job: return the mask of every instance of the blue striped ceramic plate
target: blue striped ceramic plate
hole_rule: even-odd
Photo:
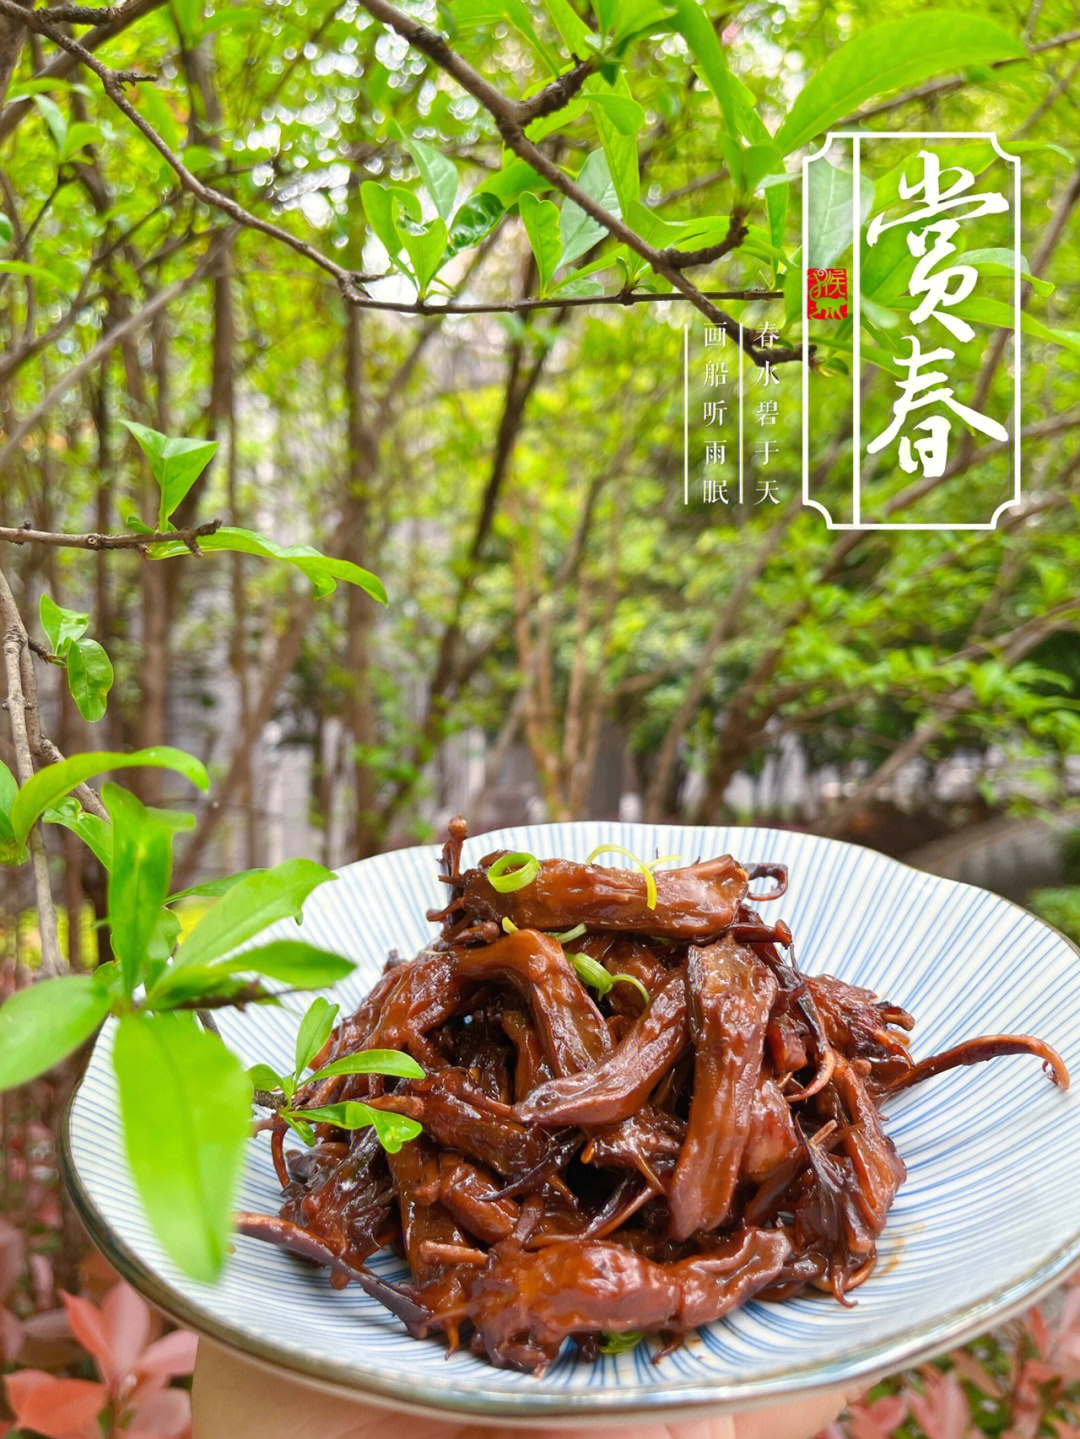
[[[849,1311],[823,1296],[746,1306],[655,1364],[648,1348],[583,1364],[567,1352],[541,1379],[497,1369],[462,1352],[448,1358],[440,1343],[412,1341],[386,1312],[355,1288],[334,1292],[323,1275],[256,1241],[240,1238],[222,1281],[212,1288],[189,1281],[166,1259],[141,1214],[122,1155],[107,1032],[99,1041],[70,1112],[66,1138],[66,1175],[89,1231],[119,1270],[162,1309],[191,1327],[260,1359],[327,1383],[416,1408],[512,1418],[738,1409],[882,1375],[970,1338],[1034,1301],[1080,1261],[1080,1098],[1054,1089],[1032,1057],[1012,1057],[948,1074],[895,1098],[887,1108],[888,1127],[909,1169],[881,1241],[879,1266]],[[868,850],[808,835],[762,829],[699,829],[600,822],[524,827],[478,837],[466,846],[471,861],[495,848],[525,849],[543,857],[583,857],[597,844],[618,844],[643,857],[676,853],[688,858],[732,852],[744,861],[780,860],[790,868],[789,893],[766,910],[791,924],[801,967],[870,987],[914,1013],[917,1058],[979,1033],[1022,1030],[1054,1044],[1080,1079],[1080,968],[1072,945],[1026,912],[980,889],[925,875]],[[377,977],[390,948],[410,955],[432,934],[423,912],[440,898],[434,845],[356,862],[306,902],[304,937],[356,959],[356,973],[333,995],[347,1012]],[[222,1014],[221,1031],[248,1064],[261,1060],[287,1070],[300,1000],[288,1000],[285,1008]],[[244,1209],[275,1213],[278,1192],[266,1146],[255,1145],[241,1195]],[[400,1264],[386,1255],[374,1267],[401,1274]]]

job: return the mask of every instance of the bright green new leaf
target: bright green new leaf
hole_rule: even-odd
[[[172,835],[170,827],[129,792],[107,781],[102,787],[102,799],[113,821],[113,852],[108,888],[108,913],[112,948],[122,970],[126,989],[129,995],[145,975],[149,945],[167,894],[172,864]]]
[[[285,983],[294,988],[317,989],[336,983],[350,974],[355,966],[353,961],[302,941],[278,940],[217,961],[171,968],[163,973],[148,996],[152,1007],[165,1004],[179,994],[186,998],[196,994],[203,980],[210,988],[223,975],[256,974]]]
[[[58,605],[47,592],[42,592],[39,604],[40,621],[54,654],[61,657],[70,645],[84,635],[89,626],[89,618],[87,614],[64,608]]]
[[[905,18],[887,21],[862,31],[832,54],[801,90],[774,140],[784,155],[801,147],[874,96],[920,82],[932,76],[974,65],[1025,56],[1023,44],[997,23],[978,14],[928,10]]]
[[[455,165],[446,157],[433,147],[415,138],[402,134],[402,138],[417,167],[425,187],[440,217],[448,224],[453,211],[458,189],[458,176]]]
[[[550,201],[539,199],[530,193],[525,193],[520,197],[519,210],[538,268],[541,294],[546,292],[562,258],[562,244],[560,238],[560,213],[558,207]]]
[[[218,448],[216,441],[205,441],[189,438],[173,438],[133,421],[123,420],[123,424],[135,438],[145,454],[161,493],[158,521],[159,529],[164,529],[170,516],[187,494],[197,478],[201,475]]]
[[[250,875],[265,872],[264,867],[260,867],[240,872],[215,880],[205,881],[171,894],[167,900],[167,904],[193,897],[208,897],[219,898],[230,890],[236,883]]]
[[[11,816],[16,838],[20,844],[24,843],[31,827],[39,816],[80,784],[99,774],[116,769],[138,767],[172,768],[203,790],[209,788],[209,780],[204,766],[195,757],[168,746],[156,746],[130,753],[116,752],[94,752],[79,754],[39,770],[20,790],[12,806]]]
[[[0,1008],[0,1089],[9,1089],[25,1083],[48,1070],[65,1058],[96,1031],[110,1008],[110,996],[88,975],[68,975],[39,981],[13,993]]]
[[[503,203],[496,195],[479,189],[466,199],[458,210],[449,231],[447,249],[448,257],[477,244],[490,233],[504,213]]]
[[[430,285],[446,258],[448,237],[446,223],[439,217],[425,224],[418,224],[402,215],[399,219],[399,227],[405,249],[409,257],[419,296],[425,298]]]
[[[309,1080],[319,1080],[339,1075],[367,1073],[414,1079],[424,1078],[426,1071],[409,1055],[398,1050],[370,1049],[355,1052],[333,1062],[309,1076]]]
[[[270,869],[252,872],[238,882],[202,916],[186,937],[176,956],[177,966],[200,965],[225,958],[239,945],[258,934],[271,923],[298,915],[308,895],[319,885],[335,878],[331,871],[311,860],[296,857]]]
[[[256,1089],[264,1090],[272,1092],[278,1089],[281,1083],[281,1077],[268,1065],[259,1063],[249,1067],[247,1073]]]
[[[331,1003],[322,996],[317,996],[305,1012],[298,1029],[295,1045],[295,1072],[298,1077],[308,1068],[327,1042],[333,1029],[339,1009],[337,1005]]]
[[[57,287],[63,287],[65,282],[62,277],[54,271],[41,266],[19,261],[5,261],[0,261],[0,274],[8,273],[44,281]]]
[[[809,205],[810,221],[807,262],[810,268],[827,268],[851,247],[853,239],[853,176],[851,172],[837,168],[823,158],[808,166],[808,177],[804,204]],[[875,190],[873,182],[864,173],[860,178],[860,228],[873,208]]]
[[[60,156],[61,161],[68,161],[74,159],[82,149],[89,145],[99,143],[102,137],[100,127],[95,124],[87,122],[76,122],[69,127]]]
[[[125,1015],[117,1027],[113,1055],[127,1155],[144,1210],[163,1248],[185,1274],[207,1284],[217,1278],[227,1255],[237,1189],[250,1144],[252,1083],[239,1061],[216,1036],[203,1030],[192,1014]]]
[[[327,556],[307,545],[281,546],[246,529],[222,525],[215,533],[200,538],[200,546],[204,552],[236,552],[283,561],[292,565],[308,578],[317,597],[322,598],[334,591],[339,580],[356,585],[382,604],[387,602],[386,591],[381,581],[373,574],[350,561]],[[156,559],[170,558],[191,553],[182,541],[161,541],[150,547],[151,556]]]
[[[9,767],[0,760],[0,840],[14,842],[14,831],[12,827],[10,815],[13,802],[18,790],[18,783]]]
[[[0,211],[0,244],[9,244],[13,238],[14,232],[12,223],[10,219],[4,212]]]
[[[562,264],[568,264],[589,249],[608,234],[607,229],[572,201],[565,200],[560,213],[560,231],[562,246]],[[588,156],[577,177],[577,184],[586,194],[610,213],[619,214],[619,202],[603,150],[597,150]]]
[[[72,644],[67,656],[67,675],[71,694],[83,718],[91,723],[102,718],[106,710],[108,693],[114,681],[113,666],[102,646],[94,639],[80,639]]]
[[[58,152],[63,152],[65,142],[67,134],[67,120],[63,112],[56,103],[44,94],[34,94],[32,98],[35,106],[41,114],[56,146]]]
[[[397,1153],[405,1143],[417,1137],[423,1131],[420,1123],[406,1116],[381,1110],[359,1101],[345,1101],[337,1104],[293,1111],[294,1115],[307,1122],[328,1123],[345,1130],[373,1127],[382,1146],[390,1153]]]
[[[589,93],[588,99],[591,106],[604,112],[610,119],[615,129],[623,136],[634,136],[645,124],[645,112],[642,106],[628,94],[620,94],[609,91],[594,90]]]
[[[112,866],[112,827],[98,816],[85,812],[77,801],[70,794],[45,810],[41,817],[43,822],[59,824],[77,834],[91,850],[107,872]]]
[[[718,102],[729,133],[736,136],[739,132],[731,78],[722,46],[709,16],[698,0],[673,0],[673,26],[683,37],[693,57],[699,64],[707,82]]]

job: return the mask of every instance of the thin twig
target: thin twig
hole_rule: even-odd
[[[27,783],[34,775],[33,757],[28,734],[28,713],[32,707],[24,691],[22,672],[23,648],[27,641],[27,634],[6,578],[0,570],[0,623],[7,690],[7,704],[15,755],[16,775],[21,785]],[[39,827],[35,823],[27,838],[37,902],[43,976],[51,977],[62,973],[64,966],[59,945],[56,918],[49,877],[47,857]]]
[[[197,540],[216,532],[222,523],[219,518],[190,527],[150,533],[133,532],[113,534],[91,533],[61,533],[36,530],[27,525],[18,528],[0,527],[0,542],[83,549],[92,551],[130,549],[146,552],[149,546],[165,542],[182,542],[198,554]]]
[[[672,264],[672,252],[657,249],[620,218],[587,193],[524,134],[519,103],[502,94],[450,47],[445,37],[423,25],[385,0],[360,0],[366,10],[434,62],[490,113],[506,146],[583,211],[648,263],[655,272],[665,278],[714,324],[726,331],[760,367],[802,360],[802,347],[772,348],[757,344],[738,322],[717,307],[681,272],[680,263],[698,263],[697,252],[673,252],[677,260]],[[725,247],[742,220],[733,214],[729,235],[721,245]],[[13,0],[0,0],[1,8]]]

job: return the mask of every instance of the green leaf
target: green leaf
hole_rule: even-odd
[[[1011,249],[1002,247],[971,250],[960,253],[954,258],[957,264],[973,265],[981,274],[1012,279],[1016,268],[1016,256]],[[1034,292],[1044,299],[1055,291],[1053,282],[1033,276],[1026,258],[1021,255],[1019,268],[1021,275]]]
[[[851,247],[854,238],[852,204],[854,180],[852,173],[834,166],[822,157],[807,167],[808,177],[804,203],[809,206],[810,224],[807,264],[809,268],[826,268]],[[873,182],[865,175],[860,175],[860,227],[864,224],[873,207],[875,190]]]
[[[502,23],[509,23],[524,37],[553,74],[558,74],[557,58],[543,40],[535,28],[527,5],[521,0],[453,0],[448,13],[457,24],[465,27],[480,26],[489,27]]]
[[[568,264],[589,249],[608,234],[607,229],[572,201],[565,200],[560,213],[560,230],[562,245],[562,264]],[[577,184],[590,197],[612,213],[619,214],[619,202],[603,150],[596,150],[588,156],[577,177]]]
[[[279,1088],[281,1082],[280,1077],[272,1068],[265,1064],[260,1063],[249,1067],[247,1073],[255,1088],[273,1092]]]
[[[193,1014],[134,1014],[124,1016],[117,1027],[113,1055],[126,1148],[131,1170],[147,1216],[163,1248],[186,1275],[206,1284],[216,1279],[226,1259],[239,1180],[250,1145],[252,1085],[238,1058],[227,1050],[218,1037],[201,1029]]]
[[[176,966],[203,965],[226,957],[238,946],[278,920],[298,915],[307,897],[318,885],[335,878],[331,871],[311,860],[299,858],[285,861],[274,868],[252,872],[238,882],[202,916],[185,938],[176,957]]]
[[[102,718],[106,710],[108,693],[114,681],[113,666],[102,646],[94,639],[80,639],[72,645],[67,657],[67,675],[71,694],[83,718],[91,723]]]
[[[89,615],[64,608],[56,603],[48,593],[42,592],[39,604],[40,621],[54,654],[62,656],[70,644],[82,637],[89,626]]]
[[[799,148],[876,95],[918,83],[934,75],[960,70],[969,65],[1025,57],[1023,44],[995,22],[980,15],[943,11],[924,11],[916,17],[909,16],[871,26],[835,50],[801,90],[774,140],[785,155]]]
[[[278,940],[219,961],[170,968],[163,973],[150,992],[148,1003],[155,1007],[180,995],[185,999],[197,995],[203,983],[208,989],[214,986],[222,975],[258,974],[298,988],[316,989],[331,985],[350,975],[355,966],[353,961],[302,941]]]
[[[167,894],[172,864],[172,829],[131,793],[108,781],[102,788],[102,799],[113,821],[113,852],[108,888],[108,914],[112,947],[123,973],[126,990],[130,994],[143,977],[147,966],[149,945]]]
[[[560,215],[558,207],[550,201],[539,199],[530,193],[525,193],[520,197],[519,210],[538,268],[541,294],[546,292],[562,257],[562,244],[560,238]]]
[[[110,996],[87,975],[67,975],[39,981],[13,993],[0,1008],[0,1089],[14,1088],[45,1072],[65,1058],[96,1031],[110,1008]]]
[[[9,244],[13,238],[14,232],[12,223],[10,219],[4,212],[0,211],[0,244]]]
[[[718,102],[727,128],[732,136],[738,134],[733,88],[723,48],[710,18],[698,0],[676,0],[673,6],[674,28],[684,37],[691,54],[700,66],[707,82]]]
[[[462,250],[477,244],[493,229],[504,213],[504,207],[497,195],[479,189],[464,201],[455,216],[448,235],[447,256],[451,257]]]
[[[322,996],[318,996],[307,1009],[298,1028],[295,1046],[295,1073],[298,1077],[307,1069],[330,1037],[339,1009],[336,1004],[332,1004]]]
[[[630,206],[640,201],[640,170],[637,141],[635,133],[624,133],[616,123],[610,108],[611,100],[633,103],[627,78],[620,73],[612,90],[600,77],[590,77],[585,92],[598,130],[617,198],[621,215],[626,215]]]
[[[394,215],[394,197],[389,187],[370,181],[364,181],[360,187],[361,204],[371,229],[382,244],[392,265],[404,272],[404,267],[397,258],[402,248],[402,241]]]
[[[320,1069],[309,1077],[309,1082],[339,1075],[370,1073],[412,1079],[421,1079],[425,1077],[425,1070],[408,1054],[396,1050],[372,1049],[358,1051],[343,1057]]]
[[[950,307],[949,312],[959,317],[976,323],[1011,329],[1014,323],[1014,310],[1012,304],[974,295]],[[1051,328],[1022,309],[1020,315],[1021,330],[1027,334],[1063,347],[1075,354],[1080,354],[1080,333]],[[892,303],[895,308],[907,311],[915,309],[917,301],[909,297],[895,299]]]
[[[62,277],[53,271],[37,265],[19,261],[6,261],[0,261],[0,274],[8,273],[44,281],[61,289],[65,283]]]
[[[594,110],[594,116],[598,109],[606,114],[617,132],[624,136],[634,136],[645,124],[645,112],[642,106],[630,96],[610,92],[594,91],[589,94],[589,104]]]
[[[329,557],[306,545],[281,546],[246,529],[222,525],[215,533],[200,538],[200,546],[204,552],[238,552],[290,563],[309,579],[317,597],[321,598],[335,591],[338,580],[353,584],[364,590],[380,603],[387,603],[386,589],[376,576],[350,561]],[[152,558],[163,559],[191,553],[182,541],[169,540],[150,546]]]
[[[176,119],[165,95],[157,85],[145,85],[139,87],[138,108],[165,142],[168,147],[175,152],[180,151],[183,147],[183,139]]]
[[[80,784],[101,773],[121,768],[144,767],[170,768],[177,771],[203,790],[208,789],[209,781],[205,768],[196,758],[172,747],[156,746],[130,753],[101,751],[75,755],[40,770],[21,788],[12,806],[12,824],[18,844],[24,843],[32,825],[43,812]]]
[[[35,94],[32,98],[34,104],[43,117],[59,153],[63,151],[67,133],[67,120],[63,113],[55,102],[43,94]]]
[[[543,0],[544,6],[566,49],[572,54],[583,56],[588,52],[596,38],[592,31],[580,18],[567,0]]]
[[[417,224],[403,216],[398,219],[402,240],[411,262],[412,270],[420,298],[426,296],[431,282],[441,267],[446,257],[448,236],[446,225],[440,217],[425,224]]]
[[[442,220],[449,223],[454,208],[458,187],[458,174],[452,162],[433,147],[415,138],[403,134],[397,126],[402,139],[415,163],[425,187]]]
[[[159,529],[164,529],[170,516],[184,498],[216,452],[218,446],[216,441],[203,441],[191,438],[172,438],[133,421],[123,420],[123,424],[136,439],[145,454],[161,492],[158,521]]]
[[[112,830],[109,824],[97,816],[84,811],[77,801],[69,795],[45,810],[41,817],[43,822],[59,824],[77,834],[87,845],[107,872],[112,866]]]
[[[214,880],[205,881],[169,895],[166,903],[171,904],[177,901],[193,897],[211,897],[218,898],[227,893],[236,883],[250,875],[266,872],[264,867],[258,867]]]
[[[417,1137],[423,1131],[420,1123],[406,1116],[378,1109],[359,1101],[346,1101],[341,1103],[307,1109],[292,1111],[293,1115],[300,1117],[307,1122],[328,1123],[345,1130],[373,1127],[382,1146],[390,1153],[397,1153],[405,1143]]]
[[[88,122],[78,122],[69,126],[59,158],[62,162],[73,159],[85,146],[98,143],[102,137],[101,131],[98,125]]]
[[[13,801],[18,790],[18,783],[9,767],[0,760],[0,840],[14,841],[14,831],[12,827],[10,814]]]

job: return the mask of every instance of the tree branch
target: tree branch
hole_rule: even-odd
[[[31,412],[14,428],[0,452],[0,473],[4,472],[5,467],[16,448],[62,397],[90,371],[118,344],[150,321],[156,314],[203,277],[216,261],[228,238],[228,232],[221,232],[215,237],[194,269],[160,292],[141,309],[113,327],[85,354],[81,360],[64,374]],[[0,0],[1,7],[10,0]]]
[[[23,651],[27,641],[27,634],[6,578],[0,570],[0,622],[7,689],[6,707],[8,711],[15,753],[16,775],[21,785],[27,783],[34,774],[33,759],[28,732],[28,715],[34,709],[24,690],[22,674]],[[64,966],[60,950],[46,854],[39,826],[35,823],[27,839],[37,902],[39,931],[41,942],[43,976],[54,976],[62,973]]]
[[[452,77],[491,114],[506,146],[576,205],[646,262],[686,297],[712,323],[725,331],[759,367],[802,360],[801,347],[771,349],[756,344],[738,322],[715,306],[667,258],[621,219],[588,194],[523,133],[518,103],[503,95],[451,48],[444,37],[405,14],[387,0],[362,0],[363,7],[375,18],[388,26]],[[0,7],[11,2],[0,0]]]
[[[74,548],[94,551],[128,549],[137,550],[145,554],[150,546],[156,543],[175,541],[183,542],[196,554],[200,554],[198,540],[217,531],[222,523],[219,518],[195,526],[168,531],[159,531],[148,534],[134,532],[114,534],[90,533],[60,533],[35,530],[28,525],[16,528],[0,527],[0,541],[16,544],[35,544],[47,547]]]
[[[97,76],[107,97],[128,118],[169,164],[186,190],[204,203],[228,215],[238,224],[262,233],[287,245],[335,278],[345,294],[354,294],[358,286],[376,277],[355,273],[339,265],[312,245],[272,222],[264,220],[247,210],[231,197],[199,180],[124,94],[124,83],[150,78],[112,70],[96,58],[88,47],[76,41],[44,17],[48,12],[26,10],[15,0],[0,0],[0,15],[22,18],[30,29],[48,39]]]

